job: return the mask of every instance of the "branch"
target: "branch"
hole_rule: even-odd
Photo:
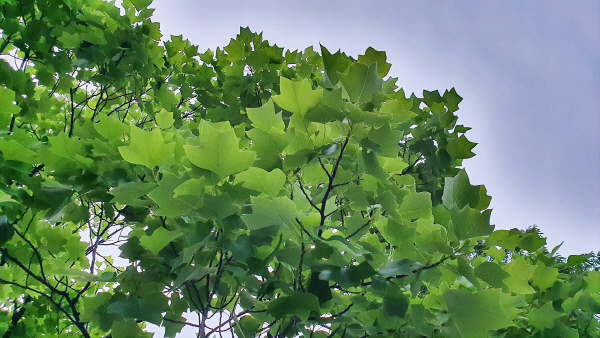
[[[36,290],[35,292],[41,294],[50,299],[53,303],[55,305],[65,313],[69,319],[81,332],[84,338],[91,338],[84,324],[80,321],[79,317],[79,313],[76,307],[77,301],[72,300],[68,292],[59,290],[55,287],[48,283],[45,279],[40,277],[35,274],[15,258],[10,255],[6,249],[0,248],[0,253],[9,260],[14,263],[18,266],[30,276],[51,290],[52,294],[56,294],[62,296],[68,303],[72,313],[72,316],[67,313],[66,310],[62,309],[51,297],[43,293]],[[34,290],[27,287],[24,287],[29,290]],[[11,284],[18,285],[15,283],[9,283]]]
[[[366,227],[372,222],[372,219],[369,219],[366,223],[352,233],[345,238],[348,239],[356,235]]]
[[[304,189],[302,183],[299,178],[299,180],[298,181],[300,189],[306,198],[309,202],[312,207],[316,209],[319,213],[322,213],[321,209],[315,205],[312,201],[312,200],[308,195]]]
[[[198,328],[200,327],[200,325],[188,322],[183,322],[170,319],[163,317],[163,321],[171,322],[172,323],[186,325]]]
[[[15,328],[18,324],[19,320],[22,318],[25,313],[26,310],[25,305],[32,300],[31,296],[27,295],[24,300],[22,305],[18,308],[17,307],[17,302],[15,299],[13,314],[11,319],[11,323],[9,329],[4,333],[3,338],[10,338],[12,335],[12,333]]]
[[[340,154],[336,161],[331,174],[327,173],[329,180],[327,189],[322,200],[320,211],[321,217],[320,226],[323,227],[325,223],[325,219],[328,217],[325,214],[326,205],[329,195],[335,187],[334,182],[335,177],[340,165],[342,157],[343,157],[345,149],[348,144],[350,139],[350,135],[348,135],[344,141],[340,150]],[[321,237],[323,231],[321,227],[318,232],[318,236]]]

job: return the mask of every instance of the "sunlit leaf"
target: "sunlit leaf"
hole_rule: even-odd
[[[184,234],[182,231],[170,231],[160,227],[153,232],[151,236],[144,236],[140,238],[140,244],[145,248],[156,254],[171,242]]]
[[[199,146],[189,145],[184,146],[185,151],[190,161],[195,165],[201,168],[207,169],[217,174],[220,179],[224,178],[230,175],[244,170],[250,167],[254,161],[255,157],[255,152],[239,149],[239,141],[234,132],[230,127],[220,127],[226,125],[222,124],[218,126],[204,121],[200,125],[200,138],[201,142]]]
[[[280,83],[280,87],[281,95],[274,95],[272,98],[275,103],[282,108],[290,112],[304,116],[311,109],[317,106],[321,101],[323,97],[323,89],[313,90],[309,81],[307,80],[303,80],[296,82],[281,76]]]
[[[172,142],[166,143],[159,129],[157,129],[150,131],[145,131],[139,128],[131,126],[131,145],[119,147],[119,151],[124,160],[130,163],[143,165],[151,169],[157,166],[165,165],[173,162],[173,156],[175,144]]]

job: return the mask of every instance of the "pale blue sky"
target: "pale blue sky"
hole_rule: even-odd
[[[464,162],[473,183],[486,185],[492,197],[492,222],[499,228],[523,228],[536,223],[548,237],[550,247],[565,242],[559,253],[565,255],[600,250],[600,1],[454,1],[221,1],[155,0],[151,7],[156,8],[153,21],[160,22],[164,36],[182,34],[203,51],[228,44],[242,25],[259,32],[272,43],[290,49],[301,49],[321,43],[331,51],[339,49],[355,57],[370,46],[386,51],[392,67],[390,73],[407,92],[455,88],[464,99],[458,112],[459,123],[473,128],[466,136],[479,144],[474,150],[477,156]]]

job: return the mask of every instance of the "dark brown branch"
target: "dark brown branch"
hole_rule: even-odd
[[[313,203],[312,200],[304,189],[301,181],[299,179],[298,181],[300,189],[313,208],[315,208],[320,213],[322,212],[320,208]]]
[[[320,211],[321,217],[320,226],[322,227],[324,226],[327,215],[325,214],[326,204],[330,194],[333,190],[335,188],[334,181],[346,148],[348,144],[350,139],[350,135],[348,135],[344,141],[340,150],[340,154],[335,163],[331,174],[328,174],[329,180],[327,189],[322,200],[321,205]],[[318,236],[321,237],[323,230],[321,227],[318,232]]]
[[[346,237],[346,239],[348,239],[356,235],[366,227],[369,226],[372,221],[372,219],[369,219],[366,223],[356,230]]]
[[[42,294],[53,301],[53,303],[59,307],[68,316],[71,321],[81,332],[84,338],[91,338],[84,324],[80,321],[79,317],[79,313],[76,307],[77,302],[72,299],[71,298],[67,291],[62,291],[53,286],[45,279],[35,274],[15,258],[10,255],[6,249],[0,248],[0,253],[9,260],[14,263],[20,268],[27,273],[28,277],[30,276],[48,288],[54,294],[64,297],[68,304],[72,312],[72,316],[70,315],[61,307],[49,296],[40,292],[37,293]]]

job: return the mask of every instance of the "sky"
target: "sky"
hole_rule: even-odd
[[[594,1],[352,1],[223,1],[155,0],[150,7],[155,9],[153,21],[160,22],[164,40],[171,35],[182,35],[202,51],[226,46],[242,26],[262,34],[271,43],[292,50],[322,45],[332,52],[339,49],[355,58],[369,47],[385,51],[392,66],[389,75],[399,78],[397,85],[421,97],[423,89],[443,91],[454,87],[464,99],[457,114],[459,123],[474,128],[465,135],[478,145],[473,151],[478,155],[463,162],[473,184],[484,184],[492,198],[492,222],[498,229],[525,228],[536,224],[547,237],[550,249],[564,241],[559,253],[564,256],[600,250],[600,2]]]

